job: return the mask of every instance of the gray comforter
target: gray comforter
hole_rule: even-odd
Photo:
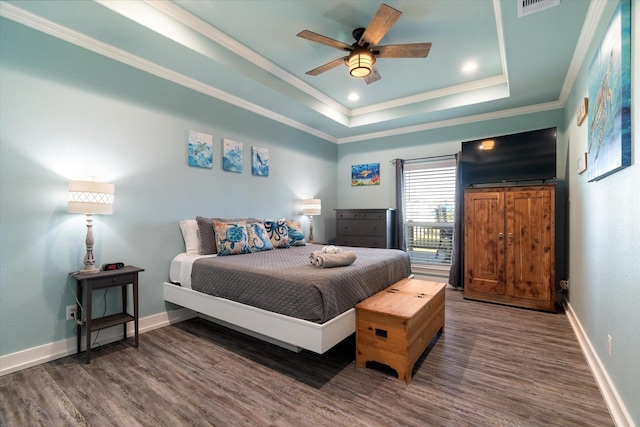
[[[191,289],[285,315],[319,323],[323,323],[355,306],[359,302],[400,280],[410,275],[410,263],[408,255],[402,251],[396,250],[361,248],[349,248],[357,253],[357,260],[350,266],[322,269],[312,266],[309,262],[310,252],[321,249],[320,245],[307,245],[247,254],[200,259],[193,264]]]

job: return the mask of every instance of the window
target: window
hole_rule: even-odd
[[[456,195],[456,160],[454,155],[437,158],[405,161],[404,172],[404,193],[403,197],[404,211],[404,223],[407,251],[411,259],[412,265],[436,268],[442,267],[450,268],[452,256],[452,243],[454,220],[454,203]]]

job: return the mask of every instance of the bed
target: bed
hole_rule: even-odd
[[[322,246],[310,244],[232,256],[202,255],[193,251],[177,255],[170,264],[170,281],[164,283],[164,300],[192,310],[212,321],[294,351],[308,350],[322,354],[355,332],[355,304],[406,277],[410,277],[410,263],[407,253],[398,250],[359,248],[342,248],[356,253],[358,259],[349,266],[323,269],[309,264],[310,252],[321,250]]]

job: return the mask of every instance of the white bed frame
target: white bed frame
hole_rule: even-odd
[[[321,354],[325,352],[355,332],[356,319],[355,312],[353,308],[324,323],[320,324],[291,317],[257,308],[222,298],[208,295],[167,282],[164,282],[164,300],[192,310],[198,313],[201,317],[246,334],[297,352],[305,349]]]

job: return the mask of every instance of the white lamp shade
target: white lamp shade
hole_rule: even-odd
[[[91,181],[69,181],[68,200],[68,213],[74,213],[97,214],[112,214],[113,210],[114,196],[114,184],[102,183]]]
[[[302,210],[304,215],[312,216],[321,214],[321,199],[304,199],[303,202],[303,206]]]

